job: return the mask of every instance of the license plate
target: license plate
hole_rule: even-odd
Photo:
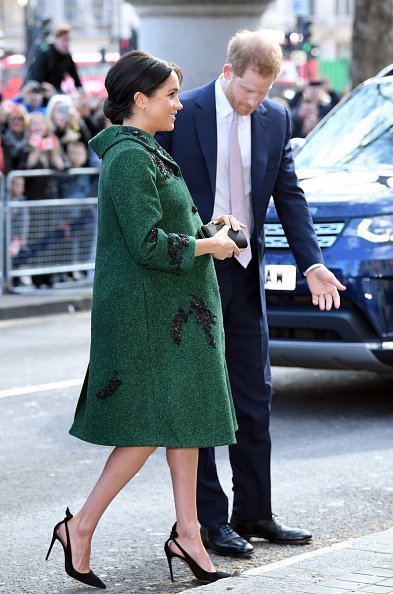
[[[266,265],[265,270],[265,288],[269,290],[284,290],[291,291],[296,288],[296,267],[293,265]]]

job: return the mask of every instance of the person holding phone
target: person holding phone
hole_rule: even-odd
[[[64,161],[61,154],[58,140],[52,131],[48,120],[46,116],[39,112],[35,112],[30,115],[30,119],[28,131],[28,136],[29,152],[26,165],[28,169],[38,169],[53,168],[59,170],[64,169]]]
[[[59,141],[64,156],[67,151],[67,147],[70,142],[82,141],[87,147],[91,134],[76,108],[74,106],[71,96],[60,94],[55,94],[49,101],[47,107],[46,114],[50,122],[55,134]]]

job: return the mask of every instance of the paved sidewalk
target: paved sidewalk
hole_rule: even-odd
[[[393,594],[393,529],[339,543],[330,547],[302,554],[268,565],[246,571],[238,576],[219,581],[214,584],[186,590],[181,594],[217,594],[221,593],[240,594],[348,594],[352,593],[373,594]]]
[[[350,540],[325,548],[293,556],[278,562],[245,571],[239,575],[220,581],[215,584],[184,590],[181,594],[340,594],[360,593],[367,594],[393,594],[393,529]],[[52,292],[39,291],[35,294],[8,294],[0,296],[0,321],[35,316],[89,310],[91,305],[91,288],[85,288]],[[147,591],[149,587],[141,587],[143,591]],[[77,590],[66,589],[70,593]],[[164,588],[161,594],[167,594]],[[174,568],[176,580],[176,566]]]
[[[12,293],[0,295],[0,321],[33,316],[38,316],[52,314],[57,314],[78,311],[89,310],[91,306],[91,300],[92,290],[89,286],[80,288],[49,291],[40,290],[33,293],[12,294]]]

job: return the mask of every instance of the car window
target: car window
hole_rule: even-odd
[[[379,171],[386,169],[390,175],[393,168],[393,81],[380,81],[367,83],[358,89],[342,104],[338,108],[307,140],[295,157],[297,168],[321,168],[342,167],[346,169],[371,169],[375,168]]]

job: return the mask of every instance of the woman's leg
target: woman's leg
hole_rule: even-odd
[[[68,522],[72,551],[73,567],[78,571],[84,573],[89,571],[90,550],[92,537],[99,520],[110,503],[121,490],[141,468],[149,456],[157,448],[150,447],[116,447],[109,456],[101,475],[83,506],[73,518]],[[63,543],[67,542],[64,523],[60,525],[59,535]]]
[[[167,448],[167,459],[171,474],[176,512],[178,540],[181,545],[190,556],[205,570],[211,572],[215,571],[214,567],[205,549],[201,539],[196,504],[196,495],[198,452],[198,448]],[[169,545],[172,551],[182,555],[181,552],[172,541]]]

